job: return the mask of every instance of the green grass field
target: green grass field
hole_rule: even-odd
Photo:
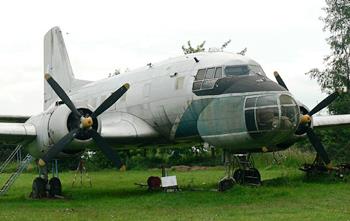
[[[93,188],[88,187],[86,182],[84,187],[71,187],[74,172],[66,172],[61,174],[65,199],[32,200],[28,197],[33,179],[35,175],[30,173],[22,174],[7,196],[0,197],[0,220],[109,220],[294,220],[350,220],[350,183],[329,178],[313,180],[305,179],[305,175],[296,168],[275,167],[269,168],[260,168],[264,184],[259,188],[236,185],[232,190],[225,192],[215,192],[217,182],[224,174],[224,168],[218,168],[187,172],[179,172],[169,171],[173,175],[177,175],[179,185],[182,191],[173,193],[155,192],[149,192],[144,188],[134,185],[134,183],[145,183],[148,176],[153,175],[160,175],[160,170],[134,171],[118,172],[110,170],[88,173],[92,179]]]

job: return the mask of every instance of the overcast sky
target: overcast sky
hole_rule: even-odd
[[[206,40],[206,47],[219,47],[230,38],[232,41],[225,50],[237,52],[246,47],[248,51],[246,55],[260,63],[269,77],[273,79],[273,70],[279,71],[291,92],[301,101],[311,108],[325,97],[315,80],[311,80],[303,74],[312,68],[323,66],[323,59],[329,52],[325,39],[328,35],[322,31],[323,23],[318,18],[324,14],[321,8],[325,6],[324,0],[274,0],[184,1],[180,0],[172,1],[133,1],[91,1],[85,0],[61,1],[24,1],[13,0],[0,2],[0,77],[0,115],[7,114],[28,115],[37,114],[42,111],[43,95],[43,36],[52,26],[61,26],[75,76],[81,79],[96,80],[104,78],[117,67],[122,71],[127,68],[132,69],[182,54],[181,46],[190,39],[194,46]]]

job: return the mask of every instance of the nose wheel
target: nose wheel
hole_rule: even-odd
[[[224,156],[225,160],[226,172],[226,176],[219,181],[218,187],[218,191],[225,191],[233,187],[235,183],[242,185],[257,186],[261,186],[261,176],[258,170],[254,167],[254,163],[250,154],[233,154],[225,152]]]

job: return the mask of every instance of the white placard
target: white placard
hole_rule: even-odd
[[[176,176],[169,176],[165,177],[161,177],[161,183],[162,187],[172,187],[177,186],[177,181]]]

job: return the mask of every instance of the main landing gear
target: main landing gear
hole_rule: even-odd
[[[39,172],[39,176],[34,179],[32,186],[32,191],[30,195],[31,197],[35,199],[46,198],[61,198],[62,196],[62,187],[61,182],[58,176],[58,167],[57,160],[53,160],[52,165],[52,177],[49,181],[48,176],[48,171],[47,166],[41,167],[38,164]]]
[[[225,154],[226,176],[219,181],[218,190],[220,191],[224,191],[232,188],[235,183],[243,185],[257,186],[261,186],[261,177],[259,171],[254,167],[254,163],[250,154],[229,154]]]

